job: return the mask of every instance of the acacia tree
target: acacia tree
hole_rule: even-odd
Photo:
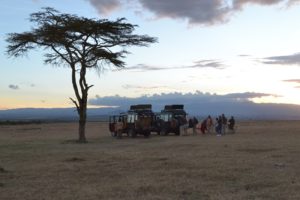
[[[146,35],[142,35],[132,34],[137,26],[126,22],[126,18],[121,18],[114,21],[110,21],[106,19],[91,19],[69,14],[64,14],[52,8],[47,7],[42,9],[42,11],[30,14],[30,22],[35,23],[36,27],[27,32],[19,33],[9,33],[6,41],[9,43],[7,47],[7,54],[11,57],[18,57],[25,54],[32,49],[41,48],[46,51],[44,61],[46,64],[59,65],[65,65],[71,68],[71,79],[76,98],[70,98],[75,105],[79,116],[79,142],[86,142],[85,131],[87,112],[88,91],[93,85],[88,84],[86,78],[87,69],[96,69],[101,71],[106,66],[113,66],[119,68],[123,68],[126,63],[122,60],[128,52],[125,48],[131,46],[148,46],[148,44],[156,42],[156,38],[150,37]]]

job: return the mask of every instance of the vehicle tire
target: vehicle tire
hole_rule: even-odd
[[[162,136],[166,136],[167,134],[166,129],[161,129],[160,134]]]
[[[180,129],[179,128],[180,127],[176,128],[175,133],[176,136],[179,136],[180,134]]]
[[[161,129],[162,125],[162,122],[160,121],[159,120],[156,124],[156,130],[158,131],[156,131],[158,135],[161,135],[161,131],[162,127]]]
[[[136,132],[132,129],[131,128],[128,132],[129,137],[135,138],[136,136]]]
[[[147,138],[150,136],[151,132],[149,131],[145,131],[144,133],[144,137]]]

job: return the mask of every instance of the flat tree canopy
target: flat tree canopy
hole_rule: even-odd
[[[30,14],[30,21],[35,24],[35,28],[32,28],[31,31],[20,33],[9,33],[6,41],[10,44],[7,47],[7,52],[9,56],[16,57],[22,56],[29,51],[38,48],[42,48],[45,52],[45,63],[55,65],[66,65],[72,69],[71,77],[76,99],[70,98],[75,105],[79,116],[79,142],[86,142],[85,134],[86,114],[88,94],[88,90],[93,86],[88,84],[86,78],[87,69],[92,68],[101,71],[104,66],[113,66],[119,68],[126,66],[123,60],[128,52],[126,48],[132,46],[147,46],[151,43],[157,42],[156,38],[145,35],[132,34],[137,26],[127,23],[125,17],[112,21],[105,19],[91,19],[69,14],[64,14],[52,8],[47,7],[36,13]]]

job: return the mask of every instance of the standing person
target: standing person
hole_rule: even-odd
[[[233,116],[232,115],[228,122],[228,129],[232,131],[233,134],[234,132],[234,130],[235,120]]]
[[[207,123],[207,119],[206,119],[202,121],[200,129],[202,134],[205,134],[206,129],[207,131],[207,125],[206,127]]]
[[[117,133],[117,137],[120,138],[122,138],[123,124],[122,120],[120,119],[122,118],[119,118],[117,124],[116,122],[116,127],[115,128]]]
[[[221,136],[222,134],[222,118],[220,115],[217,119],[216,117],[216,129],[215,127],[217,134],[217,136]]]
[[[193,117],[193,135],[196,135],[198,133],[196,132],[198,121],[196,117]]]
[[[222,123],[222,134],[225,135],[226,131],[227,123],[227,119],[223,113],[221,117]]]
[[[188,128],[193,128],[193,118],[190,118],[188,121]]]
[[[206,125],[208,133],[211,133],[212,131],[213,125],[213,121],[210,115],[209,115],[206,121]]]
[[[180,118],[179,116],[180,130],[180,135],[184,136],[182,135],[187,135],[188,124],[188,120],[186,119],[188,119],[186,115],[186,117],[181,116]]]

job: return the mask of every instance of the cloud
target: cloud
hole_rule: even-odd
[[[227,22],[233,14],[237,12],[242,10],[246,5],[251,5],[270,6],[279,4],[283,4],[287,7],[292,6],[297,4],[300,0],[236,0],[184,0],[186,1],[178,0],[163,0],[165,1],[157,0],[139,0],[142,6],[146,9],[154,13],[157,18],[187,19],[189,24],[197,24],[212,25]]]
[[[194,62],[196,64],[194,65],[185,67],[188,68],[208,68],[223,69],[225,68],[225,66],[221,61],[215,60],[202,60]]]
[[[134,13],[138,16],[146,10],[154,14],[155,19],[167,18],[179,20],[186,20],[190,24],[210,25],[221,24],[227,22],[235,13],[240,12],[247,6],[250,5],[267,6],[282,5],[288,8],[289,7],[299,4],[300,0],[87,0],[97,9],[100,14],[108,15],[112,12],[117,10],[122,7],[126,6],[131,9],[134,9]],[[129,4],[132,7],[128,7]]]
[[[199,60],[201,61],[197,61],[190,65],[182,66],[173,66],[165,67],[167,66],[162,67],[146,65],[144,64],[140,64],[133,66],[121,69],[122,70],[132,71],[137,72],[154,71],[165,70],[169,70],[188,69],[197,69],[206,68],[223,69],[226,67],[221,61],[215,60]],[[117,71],[121,71],[119,70],[114,70]]]
[[[124,89],[132,89],[147,90],[160,89],[169,88],[166,86],[140,86],[127,84],[122,86]]]
[[[261,62],[265,64],[269,64],[286,65],[300,65],[300,53],[296,53],[291,55],[277,56],[263,58]]]
[[[300,79],[290,79],[286,80],[282,80],[285,82],[299,83],[300,85]]]
[[[10,84],[8,87],[13,90],[18,90],[19,88],[19,86],[17,85]]]
[[[135,98],[123,97],[117,95],[113,96],[102,97],[98,96],[89,100],[89,105],[106,106],[118,106],[121,108],[125,109],[129,107],[129,105],[138,104],[143,104],[150,103],[155,107],[160,108],[167,104],[184,104],[189,105],[208,104],[206,103],[215,104],[223,103],[225,102],[230,103],[247,102],[251,102],[251,99],[271,96],[276,97],[280,97],[276,94],[258,93],[253,92],[237,93],[233,93],[222,95],[213,94],[209,93],[205,93],[198,91],[194,93],[187,93],[187,94],[175,92],[176,93],[168,93],[156,94],[149,96],[143,96]]]
[[[159,67],[153,66],[142,64],[137,64],[137,65],[129,67],[127,67],[120,70],[124,70],[130,71],[141,72],[150,71],[165,70],[170,69],[172,68],[164,67]],[[121,71],[119,70],[114,70],[117,71]]]
[[[186,1],[178,0],[150,0],[152,1],[146,0],[139,0],[143,8],[144,8],[154,13],[157,18],[186,19],[189,24],[212,24],[221,23],[227,21],[229,15],[231,11],[230,7],[226,3],[226,1],[220,0],[184,0]]]
[[[235,10],[236,9],[240,9],[249,4],[249,5],[251,4],[255,5],[254,4],[258,5],[267,6],[278,4],[285,1],[286,0],[235,0],[233,5],[234,5]]]
[[[251,57],[251,55],[243,54],[241,54],[237,56],[241,57]]]
[[[243,93],[231,93],[223,96],[225,97],[237,100],[247,100],[255,98],[260,98],[268,96],[278,97],[282,97],[281,96],[274,94],[259,93],[251,92],[247,92]]]
[[[287,4],[289,6],[291,6],[296,5],[300,3],[300,0],[289,0]]]
[[[98,96],[89,100],[89,105],[96,106],[103,106],[115,108],[106,113],[110,115],[117,114],[121,112],[125,112],[129,109],[130,105],[143,104],[151,104],[153,112],[158,112],[162,110],[165,105],[176,104],[183,104],[185,109],[190,116],[198,116],[202,118],[210,115],[215,117],[223,113],[227,116],[233,115],[233,116],[258,119],[266,118],[271,119],[295,119],[295,117],[300,120],[300,106],[298,105],[265,103],[261,104],[254,103],[252,100],[255,98],[270,97],[279,97],[278,95],[274,94],[251,92],[233,93],[221,95],[210,93],[205,93],[198,91],[194,93],[181,93],[177,92],[173,93],[168,93],[156,94],[149,96],[144,95],[136,98],[122,97],[118,95],[102,97]]]
[[[300,79],[289,79],[287,80],[283,80],[283,82],[295,83],[298,84],[294,87],[296,88],[300,88]]]
[[[116,10],[120,8],[122,4],[121,3],[119,0],[86,0],[89,1],[92,6],[94,6],[101,16],[102,15],[107,15]]]
[[[274,94],[251,92],[233,93],[221,95],[197,91],[194,93],[181,93],[177,92],[173,93],[168,93],[156,94],[149,96],[144,95],[136,98],[122,97],[118,95],[102,97],[98,96],[89,100],[89,105],[96,106],[104,106],[113,108],[108,113],[109,115],[118,114],[121,112],[125,112],[129,109],[130,105],[143,104],[151,104],[153,112],[158,112],[163,109],[165,105],[174,104],[183,104],[185,109],[190,116],[199,116],[203,118],[208,115],[217,116],[224,113],[228,116],[231,115],[241,117],[250,118],[295,119],[295,115],[300,120],[300,105],[280,104],[273,104],[269,103],[259,104],[253,102],[253,98],[272,97],[279,97],[278,95]]]

